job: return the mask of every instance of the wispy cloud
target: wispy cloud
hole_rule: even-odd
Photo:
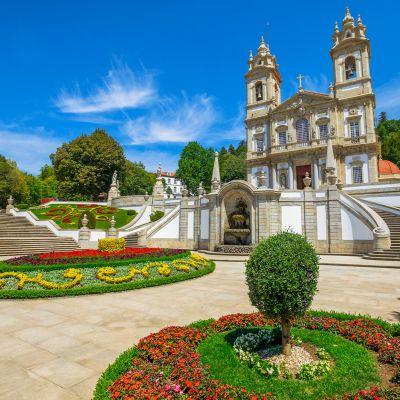
[[[72,91],[62,90],[55,102],[55,104],[61,112],[73,114],[94,114],[143,107],[154,101],[157,96],[157,90],[154,79],[153,74],[146,71],[139,75],[134,73],[127,65],[117,61],[108,72],[107,76],[102,79],[101,85],[95,87],[85,95],[78,86]]]
[[[316,76],[305,75],[302,81],[302,85],[305,90],[306,90],[325,93],[328,91],[329,83],[328,79],[326,75],[321,73],[320,75]],[[297,90],[300,83],[296,80],[291,80],[291,83],[294,89]]]
[[[141,144],[163,142],[168,142],[181,143],[198,139],[205,136],[209,133],[210,129],[217,120],[217,113],[214,107],[212,98],[204,94],[188,98],[184,93],[181,99],[166,99],[161,107],[147,115],[134,119],[129,119],[121,128],[121,132],[131,138],[131,144]]]
[[[390,114],[392,118],[400,118],[400,74],[398,76],[386,83],[380,86],[376,90],[376,97],[377,111],[385,111]]]
[[[57,138],[50,132],[46,131],[43,127],[31,128],[19,128],[15,126],[0,124],[0,153],[7,158],[17,161],[18,167],[22,170],[31,173],[36,174],[45,163],[50,163],[49,154],[55,151],[57,147],[61,145],[61,140]]]

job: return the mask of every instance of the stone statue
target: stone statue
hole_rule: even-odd
[[[117,176],[117,171],[115,170],[112,177],[112,181],[111,185],[117,185],[118,175]]]

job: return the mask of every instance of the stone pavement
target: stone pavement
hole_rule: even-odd
[[[182,325],[198,320],[238,312],[248,312],[254,310],[249,303],[243,272],[244,262],[217,262],[217,268],[213,274],[193,280],[164,286],[111,294],[39,300],[0,300],[0,399],[5,400],[63,400],[90,399],[97,380],[106,367],[122,352],[137,342],[139,338],[168,325]],[[313,305],[314,309],[334,310],[355,313],[367,313],[393,321],[400,319],[400,269],[394,269],[321,265],[319,290]]]

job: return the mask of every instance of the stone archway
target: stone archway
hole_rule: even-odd
[[[254,236],[253,227],[255,226],[254,215],[254,198],[250,188],[247,187],[247,183],[243,188],[238,181],[237,183],[229,188],[228,187],[224,187],[220,197],[220,244],[229,245],[247,246],[254,243]]]

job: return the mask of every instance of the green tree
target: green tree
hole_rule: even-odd
[[[246,277],[251,303],[269,318],[273,318],[280,322],[282,329],[282,353],[288,356],[291,352],[290,333],[295,318],[302,316],[310,306],[317,288],[319,269],[319,260],[314,248],[303,236],[290,232],[282,232],[260,242],[252,252],[246,266]]]
[[[378,125],[376,130],[381,139],[382,147],[382,158],[393,162],[400,166],[400,120],[390,120],[383,118],[381,122]]]
[[[55,154],[51,156],[56,177],[59,183],[58,188],[60,196],[69,200],[80,199],[96,199],[101,192],[107,192],[109,189],[113,172],[117,170],[121,183],[124,179],[126,161],[123,149],[120,144],[103,130],[97,129],[91,134],[84,134],[58,148]]]
[[[54,169],[52,166],[45,164],[41,169],[39,176],[39,178],[41,181],[41,198],[47,198],[51,197],[56,198],[58,197],[58,182],[55,173]]]
[[[379,114],[379,118],[378,120],[379,124],[380,124],[386,121],[387,119],[387,114],[386,112],[382,112]]]
[[[187,187],[190,193],[197,193],[197,189],[199,186],[200,182],[203,182],[205,188],[208,192],[210,190],[212,173],[214,158],[214,152],[212,148],[205,148],[196,142],[189,142],[184,148],[181,153],[178,165],[178,169],[175,176],[182,181]]]
[[[123,181],[120,189],[122,195],[142,195],[146,193],[151,194],[154,185],[156,180],[156,174],[152,173],[146,171],[142,163],[134,163],[127,160],[125,168],[125,177]]]
[[[234,180],[246,180],[246,163],[245,163],[247,152],[247,147],[245,141],[241,141],[235,150],[233,145],[229,145],[229,152],[225,151],[221,151],[225,148],[221,148],[220,159],[220,166],[221,178],[222,182],[228,182]]]
[[[20,203],[25,201],[29,195],[29,190],[27,182],[26,174],[19,170],[15,162],[7,159],[4,156],[0,155],[0,207],[2,208],[6,206],[8,197],[11,195],[13,196],[15,202],[14,204]]]

